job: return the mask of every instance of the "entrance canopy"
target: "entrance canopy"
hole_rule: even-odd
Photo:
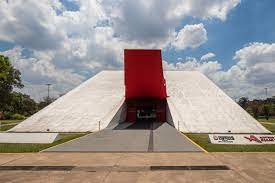
[[[126,99],[141,98],[147,98],[164,99],[167,97],[165,81],[163,74],[161,54],[161,50],[132,50],[126,49],[124,51],[125,73],[125,95]]]

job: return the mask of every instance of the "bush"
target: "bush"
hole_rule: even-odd
[[[15,113],[15,115],[14,113],[11,117],[12,120],[21,120],[25,119],[25,116],[20,114]]]
[[[13,113],[7,112],[9,113],[5,113],[5,119],[8,120],[22,120],[26,118],[25,116],[17,113]]]
[[[13,114],[14,113],[9,112],[5,112],[4,115],[4,119],[7,120],[11,119]]]

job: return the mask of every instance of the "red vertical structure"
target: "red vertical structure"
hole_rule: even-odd
[[[166,97],[167,97],[165,81],[163,74],[162,61],[161,54],[161,50],[145,50],[128,49],[124,50],[125,76],[125,95],[127,106],[127,120],[134,122],[137,120],[137,109],[149,108],[156,112],[156,121],[161,122],[166,121]]]

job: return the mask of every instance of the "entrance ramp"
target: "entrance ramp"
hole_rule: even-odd
[[[201,152],[202,150],[191,142],[191,141],[184,136],[168,123],[148,123],[138,122],[136,123],[122,123],[112,129],[106,129],[96,133],[87,135],[78,139],[53,147],[44,151],[46,152]]]
[[[202,151],[188,139],[184,136],[168,123],[164,123],[154,130],[153,131],[153,151],[156,152],[191,152]],[[154,124],[157,125],[159,124]]]

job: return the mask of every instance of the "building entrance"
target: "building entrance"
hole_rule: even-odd
[[[127,110],[126,121],[129,122],[138,122],[142,121],[155,122],[165,122],[166,120],[166,100],[148,99],[131,99],[133,100],[129,100],[126,102],[127,106]]]
[[[145,121],[143,120],[150,121],[156,121],[156,109],[155,109],[151,107],[146,107],[148,108],[141,108],[137,109],[137,121]]]

